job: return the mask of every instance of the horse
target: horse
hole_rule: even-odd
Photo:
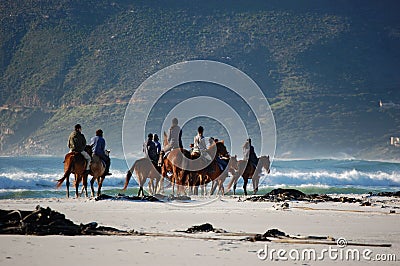
[[[225,146],[223,141],[219,141],[221,142],[216,142],[208,148],[206,152],[211,156],[215,155],[213,159],[208,166],[196,171],[191,171],[190,176],[192,177],[188,180],[192,181],[190,185],[195,186],[194,194],[198,194],[198,186],[201,186],[204,196],[206,193],[206,185],[210,182],[219,182],[218,178],[225,179],[229,170],[232,170],[234,161],[233,160],[229,160],[227,168],[225,169],[226,171],[222,171],[219,166],[216,160],[216,156],[221,156],[226,158],[230,157],[228,152]],[[190,165],[191,169],[197,169],[200,167],[199,162],[194,161],[190,161]],[[222,177],[225,176],[225,178]],[[220,188],[221,191],[221,185]]]
[[[138,179],[139,186],[138,197],[141,193],[144,197],[144,192],[143,187],[148,177],[150,179],[149,186],[149,191],[151,195],[159,192],[157,191],[161,188],[159,185],[161,178],[161,176],[159,172],[150,160],[150,159],[146,157],[136,160],[132,167],[128,171],[126,176],[125,183],[123,188],[124,192],[128,186],[130,180],[134,171]],[[156,187],[154,187],[154,178],[156,181]]]
[[[79,187],[79,184],[82,180],[83,184],[83,188],[82,192],[85,191],[85,196],[88,197],[87,190],[87,177],[88,175],[84,173],[86,169],[87,162],[83,156],[80,152],[70,152],[65,155],[64,164],[64,175],[61,179],[57,180],[56,188],[60,188],[65,179],[66,181],[66,187],[67,191],[66,195],[69,199],[69,184],[70,186],[69,177],[72,172],[75,177],[75,182],[74,182],[76,197],[79,197],[78,191]],[[86,144],[85,151],[91,154],[91,146]]]
[[[90,166],[91,174],[93,176],[90,182],[91,186],[91,196],[94,197],[94,182],[97,181],[98,185],[97,197],[101,195],[101,190],[103,182],[105,178],[105,165],[100,157],[96,155],[93,155],[92,158]],[[105,155],[109,156],[109,151],[107,150]]]
[[[175,185],[177,185],[177,194],[179,195],[184,189],[184,185],[187,181],[183,179],[186,175],[184,167],[180,167],[185,157],[186,159],[190,158],[190,152],[184,149],[177,148],[172,150],[168,153],[165,158],[163,151],[160,155],[160,159],[162,163],[161,168],[161,178],[160,183],[163,188],[163,184],[164,178],[169,178],[172,184],[172,193],[174,196],[175,190]],[[164,137],[163,142],[165,148],[168,144],[168,136],[164,130],[163,137]],[[170,177],[168,175],[168,173],[172,173]]]
[[[184,187],[188,180],[185,180],[186,174],[185,168],[179,167],[183,163],[184,158],[189,159],[190,154],[189,151],[182,149],[174,149],[167,154],[167,156],[163,160],[163,164],[161,169],[162,179],[162,183],[164,178],[169,178],[172,183],[172,193],[174,196],[175,190],[175,185],[177,185],[177,195],[181,194],[184,189]],[[168,173],[172,173],[170,177],[168,175]]]
[[[231,180],[228,185],[228,189],[229,191],[233,183],[233,192],[235,196],[236,187],[239,177],[242,176],[244,181],[243,187],[245,196],[247,196],[247,184],[249,179],[252,179],[253,183],[253,193],[256,194],[258,190],[259,180],[259,175],[264,167],[268,174],[270,173],[270,160],[269,156],[261,156],[258,163],[256,169],[250,161],[242,160],[238,161],[238,170]]]
[[[217,178],[212,181],[212,187],[210,193],[210,195],[213,195],[217,187],[219,188],[217,194],[220,193],[223,195],[225,194],[224,187],[223,185],[225,181],[228,176],[228,172],[232,174],[232,176],[236,174],[237,169],[238,171],[238,166],[237,155],[230,157],[228,164],[226,168],[223,173],[218,176]]]

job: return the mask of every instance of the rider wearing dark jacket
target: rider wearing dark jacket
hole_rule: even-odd
[[[252,163],[255,168],[257,167],[258,161],[259,160],[255,152],[254,147],[251,143],[251,139],[249,138],[245,144],[244,147],[244,157],[246,160],[247,158],[249,162]]]
[[[157,163],[158,157],[157,153],[157,149],[156,145],[153,141],[153,134],[149,133],[147,142],[145,142],[144,147],[144,151],[145,153],[155,166]]]
[[[68,146],[71,152],[78,152],[82,154],[87,162],[86,167],[86,174],[88,174],[90,169],[90,164],[91,158],[89,154],[84,150],[86,146],[86,140],[84,136],[81,132],[82,129],[80,124],[76,124],[75,126],[75,130],[70,134],[68,142]]]

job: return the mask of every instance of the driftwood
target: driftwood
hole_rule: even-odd
[[[49,208],[44,208],[37,206],[35,211],[20,211],[18,210],[14,211],[0,210],[0,234],[38,235],[71,235],[69,236],[78,235],[131,235],[136,233],[133,231],[125,231],[110,227],[99,226],[96,222],[85,224],[81,224],[79,225],[74,223],[70,220],[65,218],[65,215],[58,212],[54,211]]]
[[[226,233],[226,231],[222,229],[218,229],[214,228],[211,224],[207,223],[200,225],[196,225],[189,228],[183,231],[178,231],[180,230],[174,231],[177,232],[192,233],[207,232],[222,233]]]
[[[233,240],[256,242],[256,241],[271,242],[279,243],[300,244],[314,244],[333,245],[337,245],[336,239],[330,236],[312,236],[314,235],[306,236],[291,236],[277,229],[271,229],[267,230],[264,234],[258,234],[241,232],[237,233],[232,232],[228,232],[222,229],[215,229],[210,223],[205,223],[205,224],[193,226],[183,231],[175,231],[178,232],[182,232],[187,234],[191,234],[201,232],[212,232],[216,233],[216,236],[197,237],[188,237],[193,238],[207,240],[228,240],[235,241]],[[347,242],[346,245],[353,246],[383,247],[391,247],[391,244],[384,243],[384,244],[369,243]],[[157,235],[158,236],[171,237],[186,237],[183,235],[165,234]],[[226,238],[227,236],[236,237],[246,237],[244,238]],[[150,234],[144,233],[142,235],[148,235]],[[151,236],[157,236],[153,234],[152,234]]]
[[[141,197],[139,196],[127,196],[123,194],[119,194],[115,196],[105,195],[107,194],[102,194],[94,199],[97,201],[102,200],[119,200],[138,201],[159,202],[159,201],[163,202],[170,201],[178,200],[185,201],[191,200],[191,198],[187,196],[175,196],[171,195],[167,196],[159,194],[154,195],[154,196],[150,195],[146,195]]]

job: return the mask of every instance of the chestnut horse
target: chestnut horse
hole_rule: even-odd
[[[88,197],[87,190],[87,174],[84,174],[86,167],[87,162],[81,153],[77,152],[70,152],[65,155],[64,164],[64,175],[61,179],[57,180],[57,188],[61,187],[62,183],[66,180],[67,198],[69,198],[69,184],[70,186],[69,177],[72,172],[75,176],[75,182],[74,182],[76,197],[79,198],[78,190],[80,181],[83,181],[83,190],[85,190],[85,196]],[[90,154],[91,154],[91,146],[87,145],[84,150]]]
[[[180,168],[178,165],[182,165],[184,158],[190,158],[190,152],[184,149],[178,148],[172,150],[168,153],[166,157],[162,158],[160,186],[163,188],[164,178],[169,178],[172,184],[172,193],[174,196],[175,190],[175,185],[177,185],[177,195],[181,194],[184,190],[184,186],[187,181],[183,179],[187,176],[186,175],[185,169]],[[164,130],[163,137],[164,137],[163,142],[165,148],[168,144],[168,136]],[[165,156],[162,152],[159,156]],[[169,172],[172,176],[167,176]]]
[[[215,158],[218,156],[228,158],[230,157],[228,152],[225,146],[223,141],[219,141],[210,146],[207,150],[207,152],[210,156],[214,156],[213,160],[209,164],[208,166],[200,170],[196,171],[192,171],[188,174],[192,177],[189,179],[189,186],[195,186],[194,190],[194,194],[198,194],[198,186],[201,186],[204,196],[206,193],[206,185],[210,182],[217,182],[218,184],[223,183],[226,178],[228,171],[233,171],[234,168],[237,168],[237,163],[235,166],[236,156],[233,160],[229,159],[227,168],[223,172],[220,168]],[[191,167],[199,168],[197,161],[189,161],[193,163]],[[221,191],[221,185],[220,188]]]
[[[144,192],[143,187],[148,177],[150,179],[149,184],[149,193],[152,194],[158,193],[161,188],[160,183],[161,176],[157,169],[147,157],[136,160],[135,162],[127,173],[123,189],[125,191],[127,187],[134,171],[138,179],[139,186],[138,197],[141,193],[144,197]],[[156,187],[154,187],[154,178],[156,181]]]
[[[240,160],[238,163],[238,170],[231,180],[228,185],[228,189],[229,191],[233,183],[233,192],[235,196],[235,194],[236,186],[241,172],[241,176],[243,177],[244,182],[243,187],[245,196],[246,194],[247,196],[247,188],[246,190],[247,184],[249,179],[252,179],[253,187],[253,193],[256,194],[258,190],[259,180],[259,175],[261,172],[263,167],[267,172],[269,175],[270,171],[270,160],[269,156],[261,156],[258,163],[256,169],[253,165],[253,164],[248,161],[244,160]]]
[[[105,178],[105,165],[99,156],[93,154],[90,166],[91,174],[93,177],[90,182],[91,186],[91,196],[94,197],[94,182],[97,181],[98,185],[97,197],[101,195],[101,190],[103,182]],[[107,150],[105,155],[109,156],[109,151]]]
[[[161,169],[162,179],[162,184],[165,177],[169,178],[172,184],[172,193],[174,196],[175,190],[175,185],[177,185],[177,194],[179,195],[184,192],[184,187],[187,183],[186,177],[187,177],[185,169],[179,167],[178,165],[182,165],[182,161],[186,158],[190,158],[190,154],[189,151],[182,149],[174,149],[167,154],[167,156],[163,160],[163,164]],[[169,172],[172,176],[167,176]]]

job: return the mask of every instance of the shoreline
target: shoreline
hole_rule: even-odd
[[[295,249],[314,248],[318,251],[329,246],[312,244],[257,242],[245,242],[237,240],[208,240],[191,238],[159,236],[164,234],[175,234],[175,230],[185,230],[192,226],[207,223],[230,232],[262,234],[269,229],[275,228],[290,235],[311,236],[329,236],[337,239],[343,237],[349,242],[370,243],[380,244],[391,243],[391,248],[370,247],[376,253],[397,254],[397,261],[384,263],[387,265],[397,265],[400,259],[400,212],[397,208],[395,213],[389,213],[388,208],[382,208],[382,204],[389,201],[394,206],[400,208],[400,199],[387,197],[371,197],[374,203],[370,206],[360,206],[356,203],[287,201],[290,207],[282,208],[280,202],[262,202],[238,201],[239,197],[224,196],[211,203],[194,207],[172,205],[167,203],[118,200],[105,200],[97,201],[83,198],[75,199],[46,198],[36,199],[0,200],[0,209],[17,210],[34,210],[36,206],[47,207],[64,214],[67,218],[78,224],[95,222],[103,226],[111,226],[121,230],[130,230],[158,234],[157,236],[40,236],[0,235],[0,262],[16,265],[40,265],[57,262],[57,265],[67,265],[78,261],[93,264],[105,265],[112,263],[119,265],[146,264],[162,264],[197,265],[205,263],[239,265],[244,263],[263,264],[267,262],[259,259],[256,253],[266,245],[272,249]],[[346,261],[346,265],[359,265],[364,264],[377,265],[372,261]],[[213,233],[205,232],[198,235],[205,238],[214,237]],[[326,265],[338,263],[329,259],[318,263]],[[194,196],[193,201],[201,203],[208,199]],[[275,263],[291,265],[293,261],[274,261]],[[313,265],[315,261],[301,261],[307,265]]]

